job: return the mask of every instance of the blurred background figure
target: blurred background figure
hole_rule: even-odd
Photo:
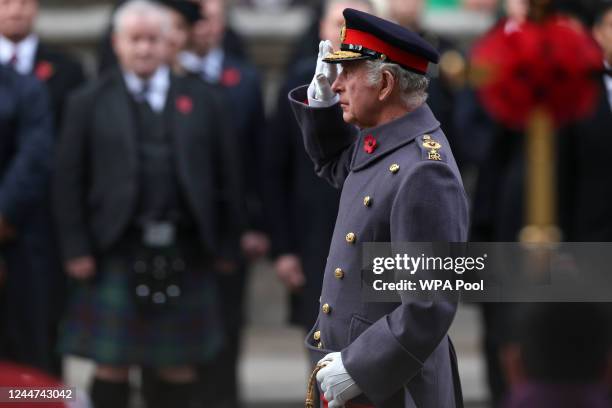
[[[46,203],[53,151],[53,119],[45,86],[33,77],[21,76],[8,66],[0,65],[0,257],[2,261],[3,275],[0,281],[0,359],[19,362],[50,372],[57,368],[54,363],[54,339],[52,335],[57,325],[56,308],[61,301],[52,290],[55,286],[48,256],[52,240]]]
[[[116,66],[117,60],[111,41],[112,25],[108,29],[106,34],[102,39],[98,48],[98,72],[104,72],[107,68]],[[222,38],[223,48],[232,54],[242,58],[246,58],[246,53],[243,41],[233,29],[228,27],[225,31]],[[190,5],[185,6],[181,3],[194,3],[199,4],[202,0],[154,0],[162,3],[180,13],[192,23],[195,16]],[[115,5],[115,9],[122,5],[126,0],[116,0]],[[179,22],[175,21],[175,24],[182,24]]]
[[[495,121],[485,110],[474,89],[469,85],[460,91],[455,110],[459,154],[463,161],[476,169],[477,177],[472,197],[472,206],[470,240],[477,242],[517,242],[519,232],[524,222],[523,214],[524,162],[523,146],[524,136],[522,132],[512,130]],[[498,303],[486,302],[481,304],[483,324],[483,349],[486,362],[487,381],[491,397],[491,407],[498,407],[506,390],[506,383],[499,358],[501,346],[506,342],[510,333],[509,324],[513,305],[508,303]],[[522,22],[527,19],[528,9],[528,0],[506,0],[504,4],[505,15],[497,24],[503,24],[506,31],[519,29]]]
[[[145,388],[148,406],[153,408],[188,407],[198,399],[196,366],[214,358],[224,341],[217,305],[217,293],[213,276],[213,264],[221,260],[226,264],[237,263],[240,256],[239,237],[242,228],[241,189],[233,150],[235,145],[223,119],[224,113],[209,88],[197,79],[173,76],[165,62],[171,21],[165,8],[146,0],[132,0],[119,7],[114,16],[113,44],[120,66],[78,92],[70,101],[58,151],[54,188],[56,212],[66,271],[76,282],[70,310],[63,328],[61,346],[62,352],[90,358],[97,364],[91,391],[94,408],[127,408],[130,394],[128,379],[130,366],[144,366],[156,371],[159,378],[154,387]]]
[[[53,137],[55,138],[61,125],[64,107],[71,92],[83,83],[85,79],[81,65],[71,57],[45,44],[34,31],[34,26],[39,10],[39,0],[1,0],[0,5],[0,64],[9,66],[22,75],[33,75],[41,82],[45,84],[50,98],[50,104],[53,114]],[[64,274],[62,274],[55,241],[51,237],[49,200],[47,196],[43,201],[39,223],[50,224],[45,227],[47,233],[45,244],[40,246],[39,255],[32,263],[44,271],[49,295],[47,299],[49,306],[47,328],[51,350],[55,350],[56,328],[64,310],[65,287],[66,283]],[[59,375],[61,371],[60,354],[54,353],[50,370]],[[43,230],[38,234],[43,240]]]
[[[604,149],[608,146],[612,147],[608,135],[612,127],[612,1],[602,1],[594,17],[593,36],[603,51],[604,57],[603,65],[606,71],[602,73],[599,83],[600,94],[596,108],[590,116],[566,128],[560,136],[560,179],[564,180],[560,185],[560,196],[562,224],[566,240],[580,242],[599,242],[612,241],[612,223],[609,222],[612,205],[612,187],[607,183],[597,183],[594,178],[604,174],[609,174],[612,169],[608,161],[593,160],[587,146],[597,145]],[[597,191],[597,200],[592,199],[592,191]]]
[[[269,229],[272,239],[276,273],[290,293],[290,322],[309,331],[316,319],[324,269],[338,208],[340,193],[312,172],[312,162],[304,150],[303,139],[287,98],[289,91],[312,80],[317,55],[299,60],[289,72],[279,94],[276,114],[271,121],[263,154],[265,205]],[[329,0],[325,2],[323,18],[320,23],[319,36],[321,40],[330,40],[337,50],[340,43],[340,30],[344,22],[343,10],[348,7],[367,12],[372,12],[372,4],[367,0]]]
[[[260,181],[261,152],[260,148],[265,127],[265,118],[260,75],[248,61],[232,53],[230,47],[225,47],[223,40],[227,38],[227,6],[225,0],[201,0],[201,7],[203,18],[194,25],[191,51],[183,52],[179,57],[184,70],[205,82],[213,85],[222,91],[227,112],[231,112],[229,124],[236,136],[238,142],[235,148],[243,165],[242,182],[246,189],[244,193],[248,224],[248,230],[241,238],[241,244],[247,259],[236,268],[216,277],[220,288],[224,325],[228,336],[222,351],[214,361],[201,368],[204,394],[215,395],[219,407],[237,407],[239,403],[237,368],[240,353],[241,333],[244,320],[244,302],[249,263],[265,255],[269,248],[269,239],[263,232],[262,207]]]
[[[16,71],[22,74],[32,74],[47,85],[54,114],[55,126],[59,130],[64,106],[70,93],[85,81],[85,77],[80,64],[67,55],[46,45],[33,30],[39,9],[39,0],[0,0],[0,64],[13,66]]]
[[[604,408],[612,406],[610,384],[605,383],[612,371],[612,343],[610,322],[612,318],[609,305],[604,303],[555,303],[539,304],[535,303],[521,306],[513,326],[513,338],[504,348],[502,354],[506,376],[509,382],[510,391],[503,405],[504,408]]]
[[[200,10],[200,5],[198,1],[184,0],[160,0],[159,2],[166,7],[170,15],[171,23],[170,31],[167,36],[168,40],[167,59],[174,72],[178,74],[184,74],[185,72],[180,63],[179,57],[180,53],[186,50],[191,44],[193,25],[202,18]]]

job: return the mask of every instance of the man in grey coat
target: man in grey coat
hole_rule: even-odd
[[[428,81],[426,74],[429,63],[438,63],[438,52],[415,33],[377,17],[347,8],[344,12],[345,24],[341,34],[341,50],[333,53],[329,42],[321,42],[317,70],[311,86],[294,89],[289,97],[302,131],[306,150],[314,163],[317,174],[343,190],[325,272],[318,319],[305,341],[314,365],[318,360],[328,364],[316,374],[320,386],[322,407],[449,408],[462,406],[461,390],[454,351],[447,333],[455,314],[457,302],[416,300],[401,296],[401,303],[365,302],[362,297],[362,244],[368,242],[462,242],[467,240],[468,206],[461,178],[447,140],[426,103]],[[333,63],[341,63],[341,73]]]

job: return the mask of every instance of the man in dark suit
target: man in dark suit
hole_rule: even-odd
[[[113,43],[122,69],[114,70],[75,94],[69,105],[59,148],[55,181],[55,206],[66,269],[69,275],[80,280],[60,343],[63,352],[89,357],[98,363],[91,395],[97,407],[126,407],[129,393],[127,378],[129,365],[154,368],[160,378],[148,399],[155,407],[189,406],[196,393],[197,365],[205,363],[218,353],[223,341],[216,301],[217,295],[211,271],[215,262],[237,263],[240,256],[239,241],[242,225],[239,170],[240,162],[235,156],[236,145],[213,90],[197,79],[173,75],[164,61],[167,31],[170,23],[166,9],[147,0],[131,0],[120,7],[115,14]]]
[[[250,260],[254,260],[266,253],[269,245],[268,239],[261,231],[263,227],[260,191],[260,146],[263,142],[263,131],[265,127],[265,121],[260,78],[256,70],[243,59],[229,53],[223,46],[226,30],[226,17],[225,2],[221,0],[202,0],[202,19],[193,25],[192,51],[183,53],[180,57],[181,64],[186,71],[221,89],[228,103],[226,109],[232,112],[231,124],[239,141],[238,145],[240,161],[244,164],[242,177],[245,193],[248,224],[248,230],[242,237],[243,250]],[[218,276],[218,281],[221,292],[225,323],[228,336],[225,349],[211,366],[203,367],[202,372],[216,373],[201,384],[207,393],[214,394],[222,407],[236,407],[238,403],[237,370],[241,329],[243,320],[244,294],[246,285],[248,265],[243,263],[238,269]]]
[[[84,82],[85,78],[81,65],[63,53],[53,50],[40,41],[39,37],[33,32],[34,23],[38,14],[39,0],[4,0],[0,9],[0,64],[11,65],[21,74],[32,74],[47,85],[54,114],[56,129],[60,128],[63,109],[68,97],[71,92]]]
[[[39,4],[38,0],[4,0],[0,7],[0,64],[10,66],[19,73],[25,75],[33,75],[46,85],[50,99],[50,105],[53,113],[54,131],[53,135],[58,136],[65,104],[70,93],[85,81],[85,77],[81,65],[64,54],[53,50],[41,42],[40,38],[33,32],[34,23],[38,14]],[[55,317],[55,326],[57,326],[64,309],[65,278],[61,271],[53,240],[49,235],[45,248],[45,260],[40,252],[36,258],[41,262],[41,266],[46,264],[48,280],[48,291],[56,294],[56,300],[49,305]],[[61,362],[58,356],[55,361],[53,370],[58,376],[61,372]],[[41,222],[50,222],[50,208],[47,208],[48,215],[46,221],[41,218]],[[55,340],[56,334],[53,330],[50,335]],[[45,204],[49,207],[48,199]]]
[[[47,94],[43,85],[33,78],[20,76],[8,67],[0,66],[0,257],[4,258],[5,276],[0,285],[0,357],[25,363],[48,371],[52,370],[53,345],[49,335],[53,324],[50,312],[54,294],[48,289],[51,282],[46,261],[49,250],[47,246],[50,226],[44,214],[53,142],[52,119]]]
[[[290,71],[288,77],[279,94],[277,111],[271,123],[263,153],[263,188],[267,223],[272,239],[276,274],[291,293],[291,310],[290,321],[309,331],[316,319],[325,263],[337,213],[340,192],[316,176],[312,170],[312,162],[304,151],[302,135],[290,107],[287,96],[290,91],[312,80],[316,56],[300,60]],[[348,7],[368,12],[372,12],[372,6],[368,0],[330,0],[325,3],[324,15],[319,26],[319,38],[331,40],[339,48],[338,34],[344,21],[342,11]]]
[[[604,64],[606,71],[600,78],[600,93],[597,105],[590,116],[569,127],[559,139],[561,155],[560,164],[560,207],[560,214],[565,236],[568,241],[587,242],[612,241],[612,224],[609,220],[612,206],[612,187],[607,183],[601,183],[601,177],[612,171],[607,160],[593,160],[593,146],[604,151],[608,146],[612,147],[609,136],[612,126],[612,1],[603,1],[595,20],[593,31],[594,37],[603,50],[604,56]],[[595,193],[598,199],[592,198]]]

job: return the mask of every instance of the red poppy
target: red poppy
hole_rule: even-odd
[[[377,142],[376,138],[371,135],[367,135],[364,139],[364,144],[363,148],[366,153],[369,154],[373,153],[377,146]]]
[[[599,49],[585,29],[567,18],[554,16],[542,23],[526,22],[512,30],[506,30],[506,23],[499,24],[474,47],[472,62],[481,100],[491,115],[508,127],[523,128],[534,111],[539,108],[544,108],[558,126],[585,116],[593,109],[597,97],[598,87],[595,79],[602,68],[603,58]]]
[[[222,73],[220,81],[222,85],[227,87],[231,87],[235,86],[239,84],[241,80],[241,74],[239,70],[235,68],[226,68]]]
[[[50,62],[46,61],[40,61],[36,66],[34,72],[35,76],[41,81],[46,81],[55,73],[53,65]]]
[[[188,114],[192,112],[193,108],[193,100],[188,96],[183,95],[176,98],[176,109],[183,114]]]

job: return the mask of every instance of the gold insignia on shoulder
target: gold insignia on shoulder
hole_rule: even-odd
[[[343,24],[341,28],[340,35],[340,42],[343,43],[346,38],[346,24]]]
[[[428,135],[423,135],[423,147],[429,150],[428,155],[429,160],[441,161],[442,159],[440,153],[437,151],[443,146]]]

